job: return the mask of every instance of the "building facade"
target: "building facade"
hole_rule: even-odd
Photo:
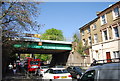
[[[109,59],[116,58],[120,58],[120,1],[110,6],[104,10],[98,13],[97,14],[97,18],[96,18],[82,27],[80,29],[81,38],[83,45],[84,47],[85,45],[89,47],[90,62],[91,61],[92,63],[92,59],[95,58],[97,60]]]

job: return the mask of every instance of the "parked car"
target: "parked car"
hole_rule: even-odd
[[[83,68],[82,70],[80,66],[70,66],[68,67],[67,68],[68,72],[70,72],[72,76],[72,78],[79,79],[77,78],[81,78],[80,77],[84,72]]]
[[[42,79],[46,79],[50,81],[53,81],[57,79],[58,80],[59,79],[63,79],[61,80],[65,79],[69,79],[69,81],[72,81],[72,77],[70,73],[64,68],[51,68],[47,70],[44,75]]]
[[[118,62],[113,61],[115,62],[113,63],[114,62],[108,63],[98,63],[95,65],[91,67],[82,75],[78,81],[120,81],[120,72],[119,74],[120,70],[120,57]]]
[[[47,66],[40,66],[40,76],[44,76],[44,72],[48,70],[50,68]]]

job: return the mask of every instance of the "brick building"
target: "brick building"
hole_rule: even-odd
[[[97,13],[97,18],[96,18],[88,23],[84,25],[84,26],[79,29],[80,30],[81,38],[83,45],[83,46],[85,45],[89,47],[88,52],[89,50],[90,61],[91,63],[93,58],[94,58],[98,60],[107,59],[116,58],[120,58],[120,1],[114,4],[109,6],[109,7],[102,11]]]

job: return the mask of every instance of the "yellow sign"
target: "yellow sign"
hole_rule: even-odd
[[[40,34],[34,34],[34,36],[32,37],[40,38]]]

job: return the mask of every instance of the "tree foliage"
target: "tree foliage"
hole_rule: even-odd
[[[78,44],[79,40],[79,39],[76,33],[75,35],[74,33],[73,38],[73,42],[77,42]]]
[[[36,19],[39,14],[38,7],[36,6],[40,4],[39,3],[31,2],[6,2],[2,1],[0,4],[0,8],[2,11],[1,13],[0,11],[1,16],[0,14],[0,31],[1,29],[0,33],[2,30],[2,38],[1,36],[2,42],[2,57],[5,58],[7,58],[7,60],[15,54],[11,54],[14,53],[14,47],[13,49],[12,45],[17,42],[15,41],[11,41],[12,38],[20,38],[24,37],[23,33],[28,32],[39,31],[42,25],[37,23]],[[3,58],[3,63],[4,61],[4,60]],[[6,67],[5,65],[4,67]]]
[[[74,51],[80,53],[78,54],[84,55],[85,54],[85,50],[88,48],[86,43],[84,47],[83,44],[81,40],[80,41],[76,33],[75,35],[74,33],[73,37],[74,41],[73,39],[73,45]]]
[[[63,32],[60,30],[58,30],[53,28],[51,29],[46,30],[44,34],[42,34],[41,39],[44,40],[55,40],[60,41],[64,40]],[[45,61],[50,60],[52,56],[47,54],[43,54],[45,55],[42,55],[41,59]]]
[[[64,40],[63,32],[60,30],[58,30],[53,28],[51,29],[45,30],[47,31],[43,34],[42,35],[41,39],[46,40],[55,40],[60,41]]]
[[[21,34],[25,32],[38,31],[40,29],[41,25],[36,22],[36,18],[39,14],[37,7],[38,9],[37,5],[40,3],[30,2],[2,2],[1,4],[0,2],[0,6],[2,10],[2,12],[0,18],[1,22],[0,25],[2,28],[2,40],[3,44],[7,44],[6,43],[8,44],[8,42],[10,43],[8,39],[6,38],[17,37],[15,38],[20,37],[24,36]]]
[[[42,61],[46,61],[51,59],[52,56],[49,54],[35,54],[36,58],[38,58],[42,60]]]

